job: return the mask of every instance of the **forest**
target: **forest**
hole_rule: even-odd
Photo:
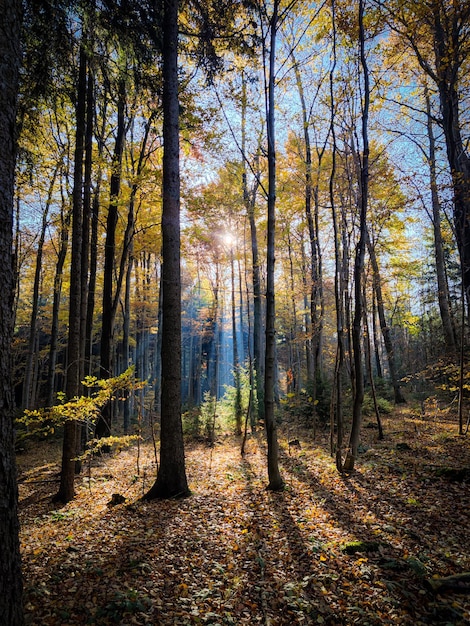
[[[470,406],[470,2],[463,0],[2,0],[0,7],[0,407],[0,624],[4,626],[106,624],[201,624],[462,625],[470,623],[469,446]]]

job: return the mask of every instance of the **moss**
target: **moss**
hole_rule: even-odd
[[[357,553],[368,553],[377,552],[382,543],[374,541],[353,541],[347,543],[341,548],[344,553],[351,555]]]

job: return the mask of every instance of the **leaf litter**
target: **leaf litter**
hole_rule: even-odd
[[[353,473],[339,476],[327,449],[327,433],[313,441],[307,432],[293,453],[280,432],[281,470],[287,487],[280,494],[266,491],[265,448],[262,432],[249,438],[246,455],[240,458],[240,440],[226,434],[210,449],[200,442],[187,445],[187,472],[192,495],[187,499],[145,502],[140,499],[153,482],[156,470],[151,444],[141,446],[138,465],[135,448],[93,460],[91,470],[78,477],[76,499],[60,509],[50,501],[57,488],[60,453],[58,445],[44,442],[19,456],[20,517],[24,576],[26,623],[31,626],[126,625],[255,625],[314,624],[378,626],[389,625],[459,625],[470,624],[470,603],[468,593],[435,593],[428,581],[470,571],[470,496],[467,482],[449,481],[437,470],[449,467],[470,467],[469,439],[457,436],[454,425],[446,422],[419,420],[405,412],[385,422],[387,436],[383,442],[374,441],[374,433],[364,429],[363,450]],[[409,446],[396,448],[405,439]]]

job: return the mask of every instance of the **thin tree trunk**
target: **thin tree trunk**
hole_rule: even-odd
[[[95,308],[96,278],[98,259],[99,218],[100,197],[102,173],[100,166],[98,168],[92,204],[91,226],[90,247],[90,259],[87,304],[86,334],[85,351],[85,361],[88,365],[87,375],[93,375],[93,343]],[[99,148],[99,155],[101,152],[101,148]]]
[[[81,292],[81,270],[82,236],[83,228],[82,219],[83,205],[82,201],[83,181],[83,169],[86,115],[86,92],[87,64],[85,46],[83,41],[80,46],[76,112],[76,139],[74,159],[74,181],[72,203],[72,228],[71,271],[69,297],[69,313],[68,356],[66,382],[66,399],[71,399],[79,395],[80,389],[80,362],[81,356],[80,352]],[[61,473],[59,491],[53,500],[68,503],[74,496],[75,460],[77,449],[77,423],[73,420],[66,420],[64,428]]]
[[[305,167],[305,211],[309,235],[311,262],[311,289],[310,300],[312,336],[310,342],[312,353],[312,358],[307,360],[307,367],[311,361],[311,371],[307,370],[307,377],[313,384],[312,398],[315,405],[316,397],[316,385],[319,379],[320,373],[319,369],[320,361],[321,340],[323,327],[323,296],[321,252],[318,231],[319,195],[319,177],[321,165],[326,146],[326,139],[323,146],[318,152],[317,178],[314,186],[312,178],[312,153],[310,135],[310,124],[308,116],[301,74],[293,52],[290,52],[293,61],[297,87],[301,104],[305,151],[304,155]],[[312,213],[312,198],[314,202],[314,210]]]
[[[377,327],[377,312],[376,295],[373,289],[372,298],[372,329],[374,352],[374,356],[376,372],[376,376],[380,379],[383,379],[382,367],[380,355],[379,344],[378,332]]]
[[[116,230],[118,219],[118,204],[120,193],[122,170],[122,161],[125,139],[125,114],[126,94],[124,77],[119,80],[117,111],[117,128],[114,152],[112,162],[112,168],[110,186],[110,199],[106,227],[105,255],[103,291],[100,354],[100,377],[106,379],[114,375],[112,362],[115,316],[113,283],[114,284],[115,255],[116,251]],[[102,437],[111,436],[111,422],[112,406],[109,402],[102,410],[96,426],[96,437]]]
[[[383,296],[382,292],[380,272],[375,252],[375,248],[370,240],[369,234],[367,234],[367,246],[372,269],[373,279],[373,287],[375,292],[378,317],[380,326],[382,333],[389,369],[391,383],[394,391],[394,399],[396,404],[405,403],[406,401],[402,393],[398,378],[396,369],[394,349],[390,329],[386,320]]]
[[[162,336],[162,298],[163,292],[162,281],[163,269],[161,264],[160,273],[159,296],[158,304],[157,325],[158,323],[157,332],[155,362],[154,366],[155,374],[155,401],[154,406],[157,416],[160,417],[161,413],[161,377],[162,367],[161,358]]]
[[[124,369],[129,368],[131,364],[130,351],[130,293],[132,273],[133,263],[133,255],[131,250],[129,257],[128,265],[126,274],[125,289],[123,324],[123,353]],[[132,394],[128,389],[125,393],[125,398],[123,410],[123,429],[125,434],[128,434],[130,430],[130,413]]]
[[[364,319],[364,328],[365,334],[364,338],[365,344],[365,354],[367,370],[369,377],[371,392],[375,411],[378,430],[378,439],[383,440],[384,436],[382,423],[378,403],[372,366],[372,356],[371,339],[370,335],[367,310],[365,305],[366,299],[366,286],[364,280],[363,287],[363,295],[364,309],[363,313]]]
[[[265,365],[265,417],[268,452],[268,474],[269,480],[268,489],[275,490],[283,489],[284,483],[279,470],[279,455],[275,409],[276,363],[275,320],[275,276],[274,272],[275,258],[275,214],[276,192],[276,163],[275,140],[274,96],[275,78],[275,52],[278,18],[279,0],[274,0],[273,14],[270,23],[269,73],[267,91],[267,108],[268,170],[268,205],[267,228],[267,277],[266,300],[266,342]]]
[[[89,275],[91,263],[92,212],[92,176],[93,154],[93,135],[95,108],[94,105],[94,81],[90,63],[88,69],[87,90],[85,146],[84,179],[83,184],[83,225],[81,271],[81,287],[82,291],[81,304],[81,353],[83,356],[81,367],[81,380],[88,373],[90,365],[87,359],[87,342],[88,338],[87,321],[88,319]]]
[[[239,437],[242,433],[242,411],[241,388],[241,384],[240,367],[237,336],[236,315],[235,288],[235,268],[233,252],[233,248],[231,248],[230,253],[231,275],[231,296],[232,318],[233,352],[233,365],[234,371],[235,393],[235,434]]]
[[[364,86],[364,99],[362,115],[362,156],[360,160],[360,229],[359,240],[356,250],[354,270],[354,287],[355,309],[353,321],[352,336],[354,367],[354,378],[355,382],[353,400],[352,425],[349,443],[349,451],[343,468],[348,471],[354,469],[354,464],[357,456],[362,418],[362,408],[364,397],[364,376],[362,331],[363,325],[363,291],[362,287],[366,246],[367,228],[368,187],[369,179],[369,151],[368,128],[369,107],[370,99],[369,72],[365,52],[364,15],[364,0],[359,0],[359,32],[360,62],[363,70]]]
[[[242,141],[243,169],[242,179],[244,203],[248,218],[250,227],[252,262],[253,306],[253,367],[255,380],[258,415],[258,420],[264,420],[264,383],[262,321],[261,277],[258,244],[257,229],[255,217],[255,208],[257,191],[259,184],[259,178],[256,174],[251,193],[248,188],[246,158],[246,114],[247,104],[246,83],[244,75],[242,75]]]
[[[53,406],[55,398],[54,399],[58,345],[59,329],[59,315],[62,290],[63,270],[67,253],[71,216],[71,212],[69,207],[64,211],[66,200],[62,197],[60,240],[54,279],[54,288],[52,314],[49,355],[49,364],[47,380],[47,406]]]
[[[330,408],[330,439],[331,453],[335,454],[337,470],[343,472],[342,452],[344,432],[343,417],[343,406],[342,383],[344,364],[344,344],[345,340],[344,317],[344,310],[341,243],[342,239],[339,228],[335,191],[336,163],[337,150],[335,124],[335,109],[334,86],[335,72],[337,60],[336,47],[336,11],[335,0],[331,0],[332,25],[333,35],[332,64],[329,74],[330,108],[330,132],[332,140],[332,162],[329,180],[329,197],[332,214],[334,237],[335,269],[335,298],[337,342],[333,383]],[[336,443],[335,440],[335,427],[336,429]]]
[[[37,342],[39,303],[43,250],[48,222],[48,217],[52,199],[53,192],[60,166],[60,163],[55,167],[49,187],[47,201],[43,212],[41,232],[39,238],[36,256],[36,264],[33,291],[32,310],[31,314],[29,344],[24,376],[22,404],[23,408],[31,408],[34,404],[32,389],[32,381]]]

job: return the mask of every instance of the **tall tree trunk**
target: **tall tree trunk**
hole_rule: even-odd
[[[452,321],[449,293],[446,272],[444,250],[441,227],[441,209],[438,192],[436,170],[436,152],[431,109],[430,97],[427,88],[425,88],[425,95],[427,118],[427,130],[429,145],[429,155],[430,183],[432,203],[432,220],[434,239],[434,246],[438,292],[438,302],[442,324],[445,344],[448,351],[454,355],[456,352],[456,343],[455,330]]]
[[[147,493],[144,498],[165,498],[188,495],[189,491],[186,475],[181,413],[181,280],[180,257],[180,182],[179,159],[179,106],[178,83],[178,12],[179,4],[177,0],[164,0],[163,27],[163,65],[162,69],[163,89],[162,101],[163,109],[163,146],[162,233],[162,346],[161,351],[162,365],[160,465],[155,483]]]
[[[161,377],[162,367],[161,358],[162,336],[162,297],[163,293],[162,284],[162,264],[160,268],[159,295],[157,321],[157,331],[154,370],[155,374],[155,387],[154,391],[155,399],[154,406],[157,417],[160,418],[161,414]]]
[[[365,354],[367,369],[376,418],[378,430],[378,439],[383,440],[384,436],[379,407],[378,404],[376,391],[372,365],[372,352],[367,309],[364,305],[363,318],[364,328]],[[366,285],[364,280],[363,285],[363,301],[366,302]]]
[[[329,197],[332,214],[334,237],[335,275],[334,281],[337,339],[333,385],[330,408],[330,438],[331,452],[335,454],[337,470],[343,472],[342,450],[344,433],[342,381],[343,377],[345,349],[345,319],[343,291],[343,277],[341,243],[344,239],[341,235],[339,227],[339,219],[336,204],[335,186],[337,147],[335,125],[335,108],[334,85],[337,60],[336,45],[336,9],[335,0],[331,0],[332,30],[333,34],[332,57],[332,63],[329,74],[330,116],[330,132],[332,140],[332,161],[329,179]],[[336,442],[335,439],[335,428],[336,430]]]
[[[239,356],[237,333],[236,316],[235,285],[235,265],[234,260],[233,249],[231,246],[230,253],[231,275],[231,309],[233,344],[233,360],[235,391],[235,434],[238,436],[242,434],[242,410],[241,387],[241,380]]]
[[[14,445],[13,411],[14,403],[11,376],[12,369],[11,346],[13,329],[14,285],[14,261],[12,254],[14,190],[14,182],[16,151],[16,117],[19,67],[21,55],[20,48],[21,2],[14,0],[4,0],[0,14],[0,74],[2,81],[0,92],[0,195],[0,261],[1,265],[0,280],[0,342],[0,398],[0,543],[1,547],[0,568],[0,623],[10,626],[23,626],[21,561],[18,536],[19,530],[17,508],[18,495]]]
[[[279,0],[274,0],[273,13],[270,23],[270,41],[266,112],[267,116],[268,166],[267,253],[266,321],[265,384],[265,417],[268,452],[268,489],[275,490],[281,490],[284,485],[280,472],[278,458],[279,454],[275,410],[276,360],[275,300],[275,214],[276,192],[276,163],[275,140],[274,96],[275,80],[275,56],[278,21]]]
[[[81,301],[81,353],[83,357],[81,365],[81,380],[89,372],[90,364],[87,360],[87,351],[88,335],[87,322],[88,318],[89,276],[91,261],[92,218],[93,212],[92,201],[93,132],[95,111],[94,100],[94,80],[90,62],[88,66],[87,89],[86,118],[85,143],[84,147],[85,153],[83,191],[83,225],[81,271],[81,288],[82,292]]]
[[[373,288],[375,293],[377,310],[381,330],[382,334],[389,367],[390,379],[394,392],[394,400],[396,404],[402,404],[406,402],[400,387],[396,368],[394,348],[390,328],[387,323],[386,319],[382,288],[381,277],[374,246],[370,239],[369,233],[367,235],[367,244],[373,277]]]
[[[364,0],[359,0],[359,35],[360,61],[363,73],[364,85],[364,98],[362,114],[362,155],[360,159],[360,227],[359,240],[356,250],[354,269],[354,289],[355,309],[353,321],[352,338],[354,366],[354,378],[355,382],[353,400],[352,425],[349,443],[349,451],[344,464],[344,470],[352,470],[356,459],[359,442],[362,417],[362,408],[364,397],[363,330],[363,291],[362,287],[366,246],[367,228],[368,187],[369,179],[369,151],[368,128],[369,107],[370,99],[369,72],[365,52],[364,13]]]
[[[128,267],[127,266],[125,285],[124,307],[123,318],[123,355],[124,369],[130,368],[131,363],[130,340],[130,298],[132,271],[134,262],[132,249],[129,254]],[[125,396],[125,400],[123,410],[123,429],[125,434],[128,434],[130,430],[130,414],[132,395],[130,391],[126,389]]]
[[[106,225],[105,258],[103,281],[102,315],[100,353],[100,377],[104,379],[114,376],[112,360],[116,308],[114,306],[114,279],[116,244],[116,229],[118,221],[118,205],[121,185],[122,167],[122,161],[125,139],[125,113],[126,97],[125,80],[123,76],[119,79],[117,110],[117,127],[110,183],[110,200]],[[96,426],[96,437],[108,437],[111,433],[111,418],[112,406],[110,402],[102,410]]]
[[[207,357],[207,364],[208,388],[211,398],[218,398],[219,374],[220,348],[220,330],[222,326],[222,320],[219,320],[219,314],[220,272],[219,264],[217,260],[216,265],[216,275],[215,284],[213,287],[213,300],[210,321],[210,338]]]
[[[264,420],[264,384],[262,318],[261,276],[260,267],[258,245],[257,229],[255,217],[255,208],[257,191],[259,183],[258,171],[255,174],[255,178],[251,192],[248,187],[246,155],[246,114],[247,104],[246,81],[242,74],[242,143],[243,171],[242,178],[244,203],[250,227],[252,266],[253,300],[253,368],[255,381],[258,412],[258,420]]]
[[[54,399],[59,332],[59,315],[62,290],[63,270],[67,253],[71,216],[71,212],[69,207],[65,208],[66,199],[62,197],[60,238],[54,280],[54,287],[49,354],[49,363],[47,381],[47,406],[51,407],[54,403]]]
[[[86,98],[87,64],[85,44],[83,41],[80,45],[76,111],[76,140],[74,158],[74,174],[72,204],[72,227],[71,268],[69,298],[68,356],[66,382],[66,399],[71,399],[79,395],[80,389],[81,331],[81,264],[83,221],[83,169],[86,117]],[[74,495],[75,461],[77,450],[77,423],[73,420],[66,420],[64,428],[61,473],[59,490],[54,500],[66,503],[73,499]]]
[[[85,347],[85,361],[88,365],[87,375],[93,375],[94,371],[93,364],[93,341],[94,327],[95,307],[96,285],[96,277],[98,261],[99,216],[100,198],[102,173],[100,165],[98,167],[92,203],[90,247],[89,274],[87,300],[86,334]],[[100,147],[98,151],[100,155],[102,147]]]
[[[41,282],[43,250],[48,222],[48,217],[52,199],[53,192],[60,165],[60,163],[56,165],[49,187],[48,195],[42,218],[42,224],[36,256],[36,264],[33,291],[32,310],[31,314],[29,344],[24,376],[22,404],[23,408],[31,408],[35,402],[32,391],[32,382],[37,341],[40,286]]]
[[[298,338],[297,312],[296,299],[293,256],[291,236],[289,226],[287,235],[289,268],[289,285],[287,291],[291,294],[292,306],[292,322],[290,332],[290,339],[289,344],[291,359],[290,367],[292,374],[291,388],[290,391],[298,395],[302,386],[301,375],[301,361],[298,347],[299,343]]]
[[[379,345],[379,341],[377,325],[377,312],[376,295],[373,289],[372,298],[372,330],[374,353],[374,359],[375,363],[376,375],[379,379],[383,378],[382,367],[380,355]]]
[[[302,269],[303,301],[303,312],[305,338],[304,345],[307,380],[312,380],[314,376],[314,372],[312,348],[312,335],[311,312],[311,307],[309,304],[309,292],[311,294],[311,288],[309,287],[307,274],[309,274],[307,267],[307,256],[305,250],[304,238],[302,233],[301,247]],[[315,431],[316,423],[316,419],[314,414],[313,426]],[[311,297],[310,299],[310,304],[311,306]]]
[[[326,146],[326,140],[322,148],[318,150],[317,177],[315,184],[313,184],[312,169],[312,153],[310,135],[310,124],[306,104],[301,74],[293,52],[291,51],[293,61],[297,87],[301,104],[303,125],[304,142],[305,182],[304,190],[305,198],[305,211],[309,236],[311,261],[311,286],[310,301],[312,334],[311,341],[312,358],[307,360],[307,366],[311,360],[312,371],[307,371],[307,376],[313,384],[313,402],[315,406],[316,394],[316,385],[319,379],[320,373],[319,369],[320,363],[321,340],[323,327],[323,287],[321,251],[318,232],[319,194],[319,179],[321,164]],[[314,202],[314,210],[312,213],[312,198]]]

